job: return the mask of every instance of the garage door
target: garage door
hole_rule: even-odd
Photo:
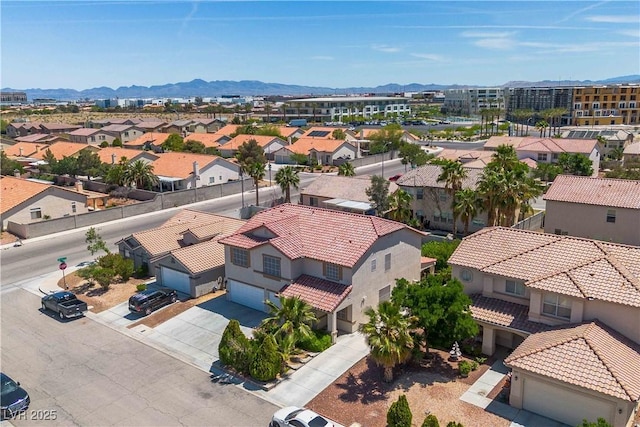
[[[232,280],[228,280],[227,286],[227,290],[230,296],[231,301],[265,312],[266,311],[266,307],[264,303],[265,297],[265,293],[263,289]]]
[[[531,378],[527,376],[524,380],[523,408],[530,411],[562,422],[571,425],[581,425],[583,418],[594,422],[600,417],[605,418],[610,424],[615,410],[613,403],[590,396],[564,387]]]
[[[169,287],[178,291],[186,294],[191,295],[189,275],[185,273],[181,272],[165,267],[161,267],[161,272],[162,282],[163,286]]]

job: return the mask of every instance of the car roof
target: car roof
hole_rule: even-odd
[[[306,423],[308,425],[310,425],[312,420],[319,417],[320,419],[325,421],[325,423],[324,424],[314,423],[314,425],[325,425],[329,424],[329,421],[315,412],[308,409],[305,409],[305,410],[297,414],[295,418]]]

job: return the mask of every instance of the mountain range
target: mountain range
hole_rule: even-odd
[[[116,89],[105,87],[98,87],[79,91],[74,89],[42,89],[38,88],[24,89],[1,88],[2,92],[21,91],[26,93],[29,100],[46,98],[45,99],[67,100],[129,98],[171,98],[237,96],[312,96],[358,94],[368,93],[383,94],[409,92],[434,91],[455,88],[483,87],[479,85],[461,85],[425,84],[413,83],[405,85],[394,83],[373,87],[360,87],[336,88],[269,83],[248,80],[238,81],[219,80],[207,82],[201,79],[196,79],[189,82],[183,82],[152,86],[123,86]],[[565,86],[624,83],[640,83],[640,75],[627,75],[604,80],[590,81],[576,81],[572,80],[552,81],[548,80],[535,82],[519,81],[510,81],[499,87]]]

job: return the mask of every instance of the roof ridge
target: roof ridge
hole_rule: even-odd
[[[598,328],[602,329],[604,328],[593,320],[587,327],[583,334],[582,338],[605,368],[609,373],[610,375],[629,398],[632,402],[636,400],[631,391],[627,389],[627,386],[621,382],[618,378],[616,374],[606,362],[597,346],[593,343],[589,336],[589,332],[594,328]]]
[[[640,293],[640,279],[633,274],[612,254],[609,254],[603,258],[612,265],[611,266],[630,283]]]

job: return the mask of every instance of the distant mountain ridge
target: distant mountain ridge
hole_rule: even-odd
[[[121,98],[139,98],[216,97],[226,95],[249,96],[271,96],[275,95],[292,96],[320,96],[371,93],[381,94],[390,93],[431,91],[455,88],[484,87],[481,85],[461,85],[425,84],[413,83],[405,85],[394,83],[372,87],[331,88],[327,87],[294,85],[248,80],[239,81],[219,80],[207,82],[201,79],[195,79],[189,82],[182,82],[151,86],[125,86],[114,89],[107,87],[98,87],[79,91],[74,89],[42,89],[38,88],[22,89],[2,88],[2,92],[20,91],[26,92],[29,100],[40,98],[48,98],[60,100],[67,100]],[[625,83],[640,83],[640,75],[630,75],[595,81],[588,80],[584,81],[567,80],[557,81],[546,80],[537,82],[517,81],[511,81],[504,84],[499,87],[565,86]]]

